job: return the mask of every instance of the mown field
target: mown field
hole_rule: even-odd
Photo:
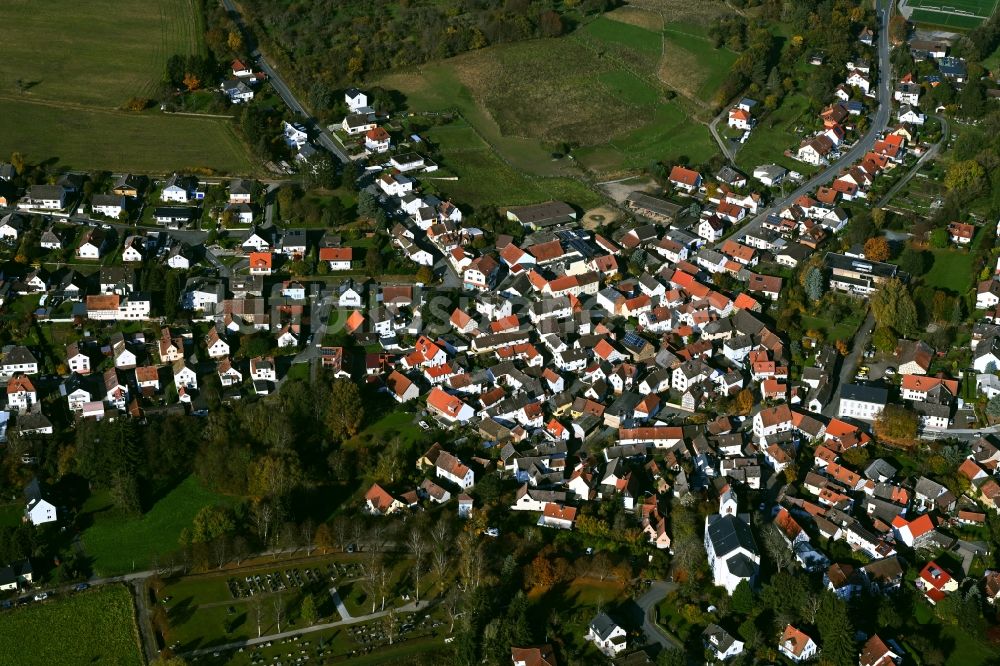
[[[56,160],[58,165],[76,169],[128,170],[153,173],[168,173],[181,170],[208,169],[221,174],[245,174],[253,170],[245,149],[229,123],[220,119],[161,114],[157,111],[140,114],[85,108],[69,108],[4,97],[0,101],[0,156],[9,156],[12,151],[20,151],[31,161]]]
[[[135,115],[118,111],[131,97],[152,97],[159,87],[169,55],[190,54],[203,48],[201,24],[193,0],[149,0],[143,3],[98,0],[82,3],[71,0],[6,0],[0,4],[0,23],[5,29],[3,56],[0,60],[0,156],[19,150],[36,162],[55,158],[58,165],[78,169],[128,170],[161,173],[202,167],[225,173],[250,173],[252,169],[244,146],[236,138],[226,119],[167,116],[155,111]]]
[[[910,18],[911,22],[943,26],[958,29],[971,29],[978,26],[995,12],[997,5],[997,0],[908,0],[907,5],[914,9]]]
[[[0,663],[34,666],[100,664],[130,666],[143,664],[131,595],[125,587],[120,585],[109,585],[92,590],[10,611],[0,612]]]
[[[153,86],[162,76],[167,58],[174,53],[189,54],[201,47],[200,30],[194,8],[194,0],[152,0],[124,3],[113,0],[92,0],[82,3],[75,0],[5,0],[0,5],[0,23],[5,29],[4,56],[0,61],[0,90],[5,93],[15,92],[18,78],[24,82],[31,97],[96,106],[119,107],[132,96],[149,96]]]
[[[578,165],[599,176],[644,167],[654,160],[670,161],[683,156],[695,162],[705,160],[717,151],[706,126],[709,102],[736,54],[713,50],[698,23],[664,26],[660,12],[626,7],[595,19],[569,36],[496,46],[383,77],[377,83],[404,93],[411,111],[426,112],[457,110],[513,168],[535,175],[579,175]],[[680,52],[687,53],[692,63],[682,89],[663,78],[671,70],[666,64]],[[486,174],[493,168],[489,158],[471,151],[463,161],[468,174]],[[572,159],[552,159],[565,146],[570,146]],[[664,44],[670,45],[671,53],[664,53]],[[668,99],[671,89],[680,93]]]
[[[204,506],[227,503],[227,499],[204,488],[193,476],[176,487],[139,518],[126,516],[114,507],[112,500],[106,492],[95,493],[85,504],[82,511],[82,520],[90,525],[82,533],[82,541],[86,555],[93,560],[93,569],[97,575],[113,575],[148,569],[155,558],[162,558],[178,550],[181,531],[191,526],[194,516]]]

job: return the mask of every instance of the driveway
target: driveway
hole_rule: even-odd
[[[653,580],[645,593],[635,600],[636,605],[640,608],[643,614],[643,630],[649,643],[657,643],[664,648],[671,648],[683,649],[683,644],[673,636],[668,633],[656,623],[656,606],[671,592],[677,588],[677,584],[672,582],[660,580]]]
[[[860,361],[863,353],[866,348],[875,324],[873,313],[869,310],[868,314],[855,337],[849,354],[841,360],[841,366],[837,385],[833,387],[832,397],[827,406],[822,410],[823,415],[831,418],[837,415],[839,408],[839,387],[852,382],[855,374],[855,369]]]

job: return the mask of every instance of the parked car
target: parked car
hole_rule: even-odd
[[[498,537],[500,533],[498,528],[493,527],[489,527],[484,530],[484,534],[494,538]]]
[[[80,583],[76,585],[72,587],[72,589],[77,592],[83,591],[89,589],[90,585],[87,583]]]
[[[35,595],[34,596],[34,600],[37,601],[42,601],[46,600],[49,596],[47,592],[41,592]]]

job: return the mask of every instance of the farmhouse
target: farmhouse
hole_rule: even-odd
[[[526,227],[537,229],[569,223],[577,219],[577,213],[572,207],[562,201],[550,201],[543,203],[526,206],[507,208],[506,215],[508,220],[519,223]]]

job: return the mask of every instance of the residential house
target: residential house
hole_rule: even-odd
[[[627,648],[627,632],[606,614],[601,612],[590,621],[585,639],[595,644],[602,653],[609,657],[615,657]]]

